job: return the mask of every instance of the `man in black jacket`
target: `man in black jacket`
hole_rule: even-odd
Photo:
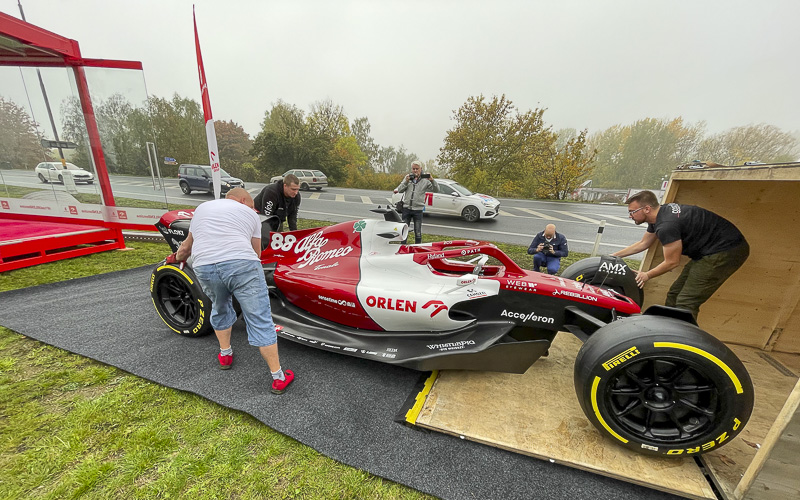
[[[289,230],[297,230],[297,217],[299,206],[301,202],[299,179],[294,174],[287,174],[282,181],[265,186],[259,194],[255,197],[254,202],[255,208],[258,213],[268,216],[277,216],[279,220],[279,224],[277,228],[271,228],[267,225],[262,227],[262,235],[268,238],[269,230],[276,231],[282,231],[284,221],[288,220]]]

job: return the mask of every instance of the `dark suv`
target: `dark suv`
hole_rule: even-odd
[[[184,194],[189,194],[193,191],[203,191],[213,193],[213,184],[211,167],[207,166],[190,164],[180,164],[178,174],[179,184]],[[244,182],[240,179],[231,176],[222,169],[220,169],[221,183],[221,193],[225,193],[235,187],[245,188]]]

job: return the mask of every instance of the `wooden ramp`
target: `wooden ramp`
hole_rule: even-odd
[[[520,453],[589,471],[689,498],[712,499],[718,498],[702,470],[693,458],[651,458],[619,447],[596,431],[583,414],[574,391],[573,378],[573,362],[582,343],[570,334],[559,332],[551,348],[549,357],[540,359],[523,375],[462,371],[443,371],[439,373],[416,419],[416,425]],[[756,386],[756,409],[748,426],[736,440],[715,453],[704,455],[706,464],[715,476],[714,480],[724,495],[734,490],[767,432],[796,382],[798,370],[786,366],[800,367],[800,356],[788,355],[779,361],[756,349],[732,346],[750,372]]]

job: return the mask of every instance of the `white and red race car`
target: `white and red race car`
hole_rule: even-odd
[[[723,445],[742,430],[753,408],[753,386],[743,364],[727,346],[697,327],[688,311],[653,305],[641,315],[642,296],[631,271],[620,258],[607,257],[586,259],[568,268],[558,277],[523,269],[493,244],[474,240],[445,241],[418,245],[401,245],[409,230],[393,209],[379,209],[385,220],[366,219],[298,231],[270,233],[268,245],[261,256],[279,337],[317,348],[420,370],[459,369],[524,373],[540,356],[546,356],[557,331],[569,331],[585,342],[575,361],[575,388],[584,412],[593,424],[620,444],[648,454],[668,455],[699,454]],[[159,317],[177,334],[191,337],[209,334],[211,305],[190,267],[161,263],[152,271],[150,290]],[[174,250],[187,235],[192,211],[176,211],[165,214],[157,226]]]

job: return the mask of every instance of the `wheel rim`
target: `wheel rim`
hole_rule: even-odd
[[[186,194],[189,192],[188,185],[184,183],[185,184],[181,184],[181,188],[183,193]]]
[[[473,222],[477,220],[478,220],[479,216],[477,208],[470,206],[471,207],[466,207],[464,210],[464,218],[469,222]]]
[[[199,307],[185,281],[177,277],[166,275],[159,282],[157,290],[158,302],[163,312],[176,324],[182,327],[191,327],[196,323],[199,316]]]
[[[673,357],[655,357],[636,362],[621,370],[607,383],[605,398],[609,418],[628,433],[646,441],[662,444],[673,444],[690,441],[703,436],[715,425],[722,410],[721,399],[717,385],[703,366],[685,359]]]

